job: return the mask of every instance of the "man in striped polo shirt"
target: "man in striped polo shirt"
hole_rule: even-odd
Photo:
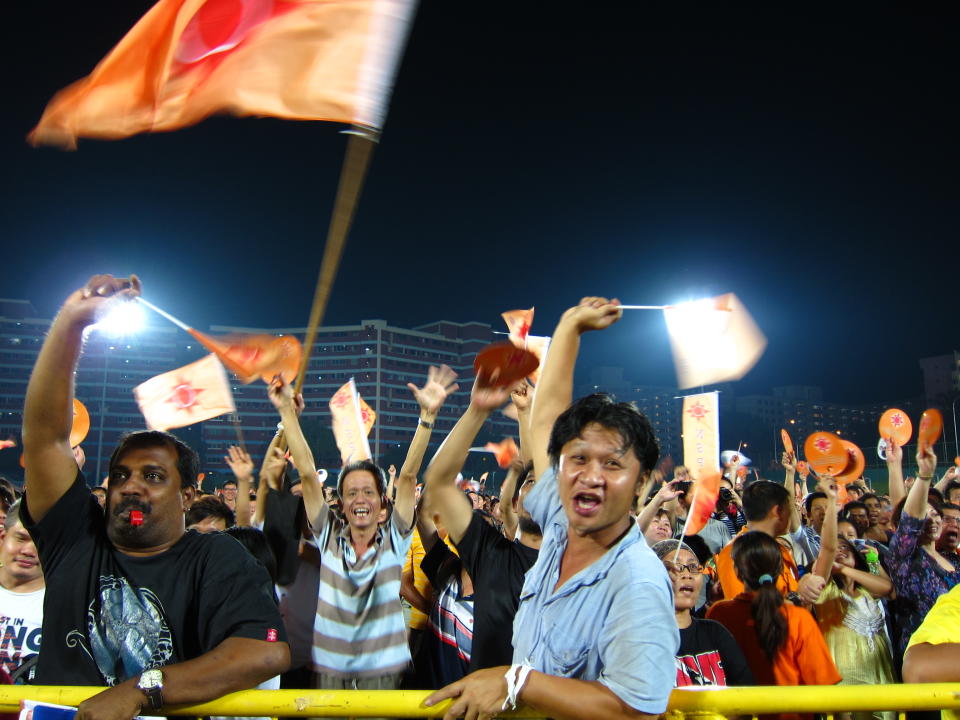
[[[338,492],[342,503],[343,517],[338,516],[324,500],[322,489],[316,475],[314,460],[299,426],[293,390],[277,380],[270,386],[270,399],[280,412],[291,453],[301,476],[304,505],[322,558],[312,657],[315,689],[395,689],[410,658],[400,596],[400,573],[410,544],[414,516],[416,479],[437,414],[447,396],[458,389],[455,372],[444,366],[438,369],[431,367],[424,388],[409,385],[420,407],[419,424],[396,482],[396,499],[392,514],[388,514],[385,477],[382,469],[369,459],[345,464],[338,478]]]

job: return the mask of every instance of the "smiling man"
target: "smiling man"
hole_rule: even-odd
[[[620,317],[619,302],[587,297],[564,314],[555,331],[532,406],[531,453],[538,482],[523,504],[544,532],[538,560],[526,575],[513,628],[513,665],[480,670],[430,696],[427,705],[454,698],[444,717],[489,718],[521,702],[556,720],[607,718],[645,718],[663,713],[675,678],[674,658],[680,643],[667,571],[647,545],[630,513],[646,476],[653,470],[660,452],[649,421],[633,405],[615,402],[607,395],[592,395],[571,404],[574,367],[582,333],[608,327]]]
[[[416,478],[438,413],[448,395],[458,389],[452,369],[431,367],[424,388],[409,385],[421,410],[418,425],[396,483],[396,502],[387,520],[386,480],[382,469],[370,459],[348,462],[340,471],[337,490],[342,503],[342,518],[326,503],[311,451],[302,433],[296,410],[303,400],[294,394],[291,387],[277,380],[269,387],[270,400],[279,411],[292,456],[301,478],[305,511],[320,554],[319,596],[314,621],[312,662],[314,687],[321,689],[395,689],[410,659],[406,628],[400,599],[401,571],[412,540]]]
[[[69,446],[75,373],[85,328],[95,322],[115,297],[139,295],[139,280],[97,275],[69,297],[53,323],[33,371],[27,391],[22,431],[27,489],[20,515],[37,546],[49,589],[44,601],[43,648],[35,678],[39,684],[111,686],[80,704],[78,720],[126,720],[169,704],[204,702],[233,691],[252,687],[286,669],[290,659],[282,622],[273,599],[261,588],[270,583],[265,570],[232,538],[185,531],[184,510],[194,498],[198,466],[197,454],[169,433],[147,431],[128,434],[110,458],[106,505],[104,511],[92,497]]]

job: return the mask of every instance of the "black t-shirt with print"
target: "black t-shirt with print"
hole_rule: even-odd
[[[536,562],[539,551],[503,537],[502,533],[485,521],[480,513],[475,512],[463,537],[456,545],[462,561],[474,584],[474,632],[470,665],[471,672],[479,669],[512,664],[513,652],[512,644],[513,622],[519,603],[519,596],[527,570]]]
[[[703,685],[734,686],[753,685],[753,677],[744,655],[732,635],[724,626],[717,622],[694,617],[690,626],[680,630],[680,647],[676,656],[677,670],[676,686]]]
[[[267,573],[234,538],[220,533],[205,535],[190,530],[168,551],[149,557],[132,557],[116,550],[107,537],[104,514],[79,473],[73,485],[37,524],[31,520],[26,496],[21,507],[21,520],[36,544],[46,580],[42,647],[35,681],[39,684],[74,685],[114,685],[147,669],[173,664],[200,656],[230,637],[286,642],[285,631],[276,604],[264,589],[270,585]]]

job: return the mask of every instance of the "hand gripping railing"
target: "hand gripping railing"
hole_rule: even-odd
[[[667,715],[669,720],[724,718],[730,716],[781,713],[821,713],[831,715],[838,712],[887,710],[904,711],[960,709],[960,683],[852,685],[787,687],[775,686],[758,687],[675,689],[671,695]],[[430,718],[443,716],[449,701],[429,709],[421,705],[430,692],[370,690],[337,691],[315,690],[250,690],[230,694],[208,703],[164,708],[164,715],[191,716],[353,717]],[[104,689],[97,687],[35,686],[0,686],[0,712],[16,712],[22,699],[74,706]],[[535,718],[543,715],[525,708],[514,713],[505,713],[504,717]]]

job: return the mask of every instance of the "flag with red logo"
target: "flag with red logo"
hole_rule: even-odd
[[[264,116],[349,123],[378,130],[382,127],[397,65],[416,4],[413,0],[159,0],[89,75],[61,91],[52,99],[29,138],[32,143],[75,147],[78,136],[116,139],[144,132],[175,130],[198,122],[213,113],[226,112],[239,116]]]
[[[334,394],[329,403],[335,439],[344,465],[354,462],[371,458],[368,435],[376,419],[376,413],[359,397],[353,377]]]
[[[275,376],[280,375],[285,383],[292,383],[297,376],[302,356],[302,346],[295,337],[287,335],[278,336],[259,334],[225,336],[217,338],[202,333],[192,328],[188,328],[188,332],[206,348],[216,354],[226,367],[236,374],[243,383],[248,384],[259,378],[269,384]]]
[[[148,428],[158,430],[166,430],[189,425],[236,411],[234,400],[225,370],[215,355],[209,355],[200,360],[180,368],[154,377],[135,387],[133,391]]]
[[[524,310],[512,310],[501,313],[509,332],[509,341],[516,347],[528,350],[537,357],[540,366],[527,377],[535,384],[539,381],[539,373],[544,363],[550,340],[550,336],[533,336],[529,334],[534,317],[535,308]]]

